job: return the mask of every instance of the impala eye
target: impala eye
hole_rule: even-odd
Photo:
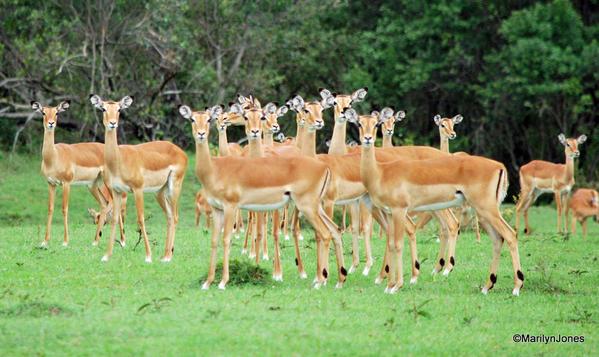
[[[441,124],[441,127],[444,128],[445,128],[445,124]]]

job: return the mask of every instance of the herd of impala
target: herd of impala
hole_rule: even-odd
[[[337,94],[319,88],[320,99],[308,102],[296,94],[282,106],[273,102],[262,107],[256,97],[238,95],[238,101],[230,103],[228,110],[219,105],[195,111],[185,104],[178,108],[179,115],[190,121],[196,148],[196,174],[202,186],[196,197],[196,226],[201,213],[206,214],[208,228],[212,219],[210,270],[202,289],[208,289],[214,279],[219,241],[223,233],[223,273],[219,288],[224,289],[229,279],[229,259],[232,235],[244,230],[241,210],[250,211],[243,253],[247,252],[247,238],[251,235],[249,255],[257,261],[262,245],[264,259],[269,259],[266,247],[266,223],[272,210],[274,249],[273,279],[282,280],[279,246],[280,226],[286,236],[289,221],[295,245],[296,263],[301,277],[306,278],[298,240],[302,239],[298,219],[300,212],[314,228],[317,258],[314,285],[317,289],[326,283],[329,272],[329,248],[332,239],[336,256],[339,288],[359,264],[358,237],[363,234],[366,258],[363,274],[367,275],[373,264],[370,240],[373,222],[377,222],[387,236],[384,259],[376,284],[388,277],[385,293],[393,293],[403,286],[403,263],[404,232],[408,234],[412,271],[411,282],[416,282],[420,269],[414,232],[432,217],[438,219],[440,246],[433,273],[449,274],[455,265],[455,247],[459,229],[470,209],[474,211],[478,241],[478,223],[489,235],[493,244],[493,254],[488,279],[481,291],[486,294],[496,282],[500,252],[505,241],[511,254],[514,280],[513,294],[518,295],[524,280],[519,258],[517,234],[520,211],[524,209],[525,233],[529,235],[528,209],[542,192],[554,192],[558,214],[558,230],[561,231],[562,204],[565,208],[566,232],[568,208],[573,211],[572,232],[580,219],[586,236],[586,218],[598,213],[597,191],[579,188],[568,205],[569,193],[574,183],[573,159],[579,156],[578,145],[586,140],[585,134],[573,140],[559,134],[559,140],[565,147],[566,165],[534,160],[520,169],[521,194],[516,209],[516,231],[502,218],[499,207],[508,189],[507,170],[502,163],[487,158],[461,153],[450,154],[448,141],[456,137],[454,126],[463,120],[461,114],[448,119],[435,116],[441,138],[441,150],[426,146],[392,146],[393,125],[405,117],[405,113],[388,107],[361,116],[351,106],[365,98],[368,88],[361,88],[351,94]],[[48,183],[49,194],[47,226],[43,245],[48,244],[57,185],[63,187],[64,245],[68,244],[68,206],[70,185],[87,185],[100,207],[99,211],[90,210],[97,224],[94,245],[98,244],[106,218],[112,215],[108,248],[102,260],[107,261],[112,254],[117,222],[120,227],[120,245],[126,245],[123,226],[127,194],[133,192],[139,226],[145,245],[147,263],[153,259],[144,221],[144,193],[153,192],[167,219],[167,234],[163,261],[170,261],[174,251],[174,238],[179,219],[178,203],[188,159],[184,151],[170,142],[156,141],[135,145],[117,145],[117,132],[120,111],[132,105],[133,97],[125,96],[119,101],[104,101],[97,95],[90,95],[91,104],[103,112],[105,143],[54,144],[54,135],[58,114],[67,110],[71,102],[65,101],[54,107],[43,106],[38,102],[31,102],[32,109],[43,114],[44,135],[41,170]],[[352,239],[352,264],[347,271],[344,261],[341,230],[332,219],[335,205],[347,206],[350,215]],[[334,129],[327,154],[316,154],[316,131],[324,127],[323,110],[334,108]],[[296,112],[297,136],[280,143],[272,139],[279,130],[278,119],[289,110]],[[244,125],[249,143],[245,148],[227,141],[226,130],[229,125]],[[361,145],[346,145],[346,122],[359,126]],[[208,140],[211,124],[216,124],[219,135],[218,157],[211,156]],[[383,134],[383,147],[374,147],[378,127]],[[290,200],[294,203],[294,212],[287,212]],[[452,207],[458,208],[458,221]]]

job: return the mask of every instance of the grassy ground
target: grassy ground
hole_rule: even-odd
[[[181,217],[173,262],[160,264],[166,230],[164,216],[153,197],[147,194],[146,212],[155,263],[144,263],[143,244],[133,249],[138,237],[134,211],[130,205],[126,226],[128,245],[124,248],[117,247],[110,262],[102,263],[108,229],[98,247],[90,246],[95,230],[87,213],[87,207],[95,207],[95,202],[84,186],[71,189],[70,224],[71,244],[66,248],[61,245],[63,234],[60,204],[56,207],[51,241],[48,249],[39,249],[45,227],[47,187],[39,171],[39,158],[0,154],[0,348],[0,355],[100,355],[189,355],[194,354],[233,355],[316,355],[463,354],[524,354],[597,355],[599,311],[597,261],[599,256],[596,239],[599,229],[596,223],[589,222],[589,236],[564,237],[555,233],[555,212],[551,206],[533,207],[531,211],[532,236],[520,235],[519,245],[523,270],[526,278],[520,297],[512,297],[511,262],[506,247],[503,251],[495,287],[486,297],[479,292],[486,279],[491,258],[491,242],[485,234],[477,245],[471,232],[462,232],[457,245],[456,268],[449,276],[433,278],[430,274],[438,248],[433,224],[418,235],[422,274],[417,285],[406,284],[396,296],[383,294],[383,286],[374,285],[374,273],[379,269],[384,246],[382,240],[374,239],[375,268],[367,278],[358,273],[350,275],[343,289],[337,291],[331,283],[320,290],[310,289],[315,266],[315,252],[311,230],[304,229],[303,255],[310,280],[299,279],[294,263],[294,251],[291,241],[283,241],[282,258],[285,281],[260,284],[229,285],[226,291],[219,291],[214,284],[210,291],[202,291],[200,279],[207,273],[210,242],[208,231],[194,226],[193,196],[198,187],[193,168],[192,154],[180,208]],[[584,343],[513,343],[513,334],[584,336]],[[234,240],[231,258],[245,263],[239,240]],[[350,237],[345,237],[346,262],[350,262]],[[271,272],[271,262],[261,262],[261,266]],[[409,272],[407,251],[404,272]]]

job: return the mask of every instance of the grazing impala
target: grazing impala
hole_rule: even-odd
[[[503,242],[507,243],[511,253],[515,285],[512,293],[517,296],[525,278],[520,267],[516,233],[502,217],[499,211],[499,205],[507,193],[507,172],[503,164],[482,157],[472,156],[449,156],[441,159],[404,161],[400,160],[382,163],[377,162],[375,158],[374,140],[376,133],[376,126],[392,117],[393,110],[385,107],[378,116],[370,115],[359,116],[353,109],[346,110],[345,114],[351,122],[358,124],[362,143],[361,164],[361,177],[372,203],[391,215],[391,221],[389,225],[390,236],[387,241],[387,248],[390,253],[389,262],[390,268],[388,285],[385,291],[393,294],[403,285],[402,264],[403,237],[407,211],[437,210],[461,205],[466,200],[477,210],[483,225],[491,237],[493,244],[493,256],[488,280],[482,290],[485,294],[493,287],[497,278],[497,267]]]
[[[120,102],[109,101],[105,102],[97,95],[90,95],[90,101],[97,108],[103,111],[103,123],[105,127],[105,136],[104,159],[105,163],[104,180],[110,191],[114,201],[113,217],[110,238],[107,251],[101,261],[107,261],[112,255],[116,223],[120,219],[122,193],[133,192],[136,206],[138,222],[145,244],[146,254],[146,262],[152,262],[151,251],[145,227],[144,212],[144,192],[152,192],[165,213],[167,221],[167,235],[164,255],[161,261],[170,261],[173,255],[175,234],[178,221],[178,201],[187,164],[187,154],[177,146],[167,141],[157,141],[134,145],[117,145],[117,130],[119,123],[120,111],[127,108],[132,104],[133,98],[129,96],[123,97]]]
[[[192,123],[192,131],[196,144],[196,173],[206,192],[208,201],[213,207],[214,222],[212,236],[210,264],[208,276],[202,287],[207,290],[215,278],[216,260],[219,236],[224,223],[223,244],[224,248],[223,259],[223,273],[219,288],[224,290],[229,279],[229,256],[235,208],[240,208],[258,211],[266,211],[281,208],[292,199],[322,240],[317,241],[318,245],[327,244],[332,237],[336,245],[341,244],[341,237],[337,227],[323,211],[320,202],[327,189],[330,173],[326,166],[314,159],[305,157],[296,157],[292,159],[285,157],[253,158],[249,157],[210,157],[208,143],[209,125],[223,108],[216,106],[207,111],[192,112],[188,106],[180,106],[179,113]],[[319,263],[326,257],[318,256],[317,263],[318,287],[323,284],[328,273]],[[339,279],[338,286],[342,285],[347,273],[343,264],[343,254],[338,254]],[[275,274],[281,274],[276,270],[281,268],[275,265]]]
[[[48,183],[49,194],[48,199],[48,213],[45,237],[41,245],[46,246],[50,240],[50,233],[56,193],[56,186],[62,186],[62,209],[64,220],[64,246],[68,245],[69,240],[68,227],[68,208],[71,185],[86,185],[100,206],[95,237],[93,244],[97,246],[106,215],[109,211],[109,197],[104,197],[99,188],[102,182],[101,172],[104,165],[104,144],[98,143],[55,144],[54,135],[58,119],[58,114],[68,110],[70,106],[70,101],[62,101],[57,107],[46,107],[38,102],[32,101],[31,108],[43,115],[44,136],[42,150],[42,160],[41,171]],[[121,236],[123,243],[125,236]]]
[[[557,217],[558,232],[562,233],[562,200],[565,208],[568,204],[568,196],[571,189],[574,184],[574,158],[577,158],[580,154],[578,146],[586,141],[586,135],[581,135],[577,138],[568,138],[568,140],[563,133],[558,136],[559,141],[565,148],[566,164],[557,164],[539,160],[534,160],[525,165],[520,168],[520,182],[521,190],[518,202],[516,206],[516,232],[519,228],[520,211],[524,210],[525,230],[525,234],[530,234],[530,230],[528,218],[528,210],[540,194],[547,192],[553,192],[555,199],[558,216]],[[568,218],[566,214],[565,219],[565,230],[567,233],[568,225]]]
[[[586,221],[588,217],[594,216],[596,217],[599,213],[599,197],[597,191],[591,189],[579,188],[572,196],[570,202],[569,207],[572,212],[572,235],[576,234],[576,222],[580,220],[583,228],[583,236],[587,237],[587,230]]]

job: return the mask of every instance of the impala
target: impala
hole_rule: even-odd
[[[483,225],[491,237],[493,244],[493,256],[488,280],[482,290],[485,294],[493,287],[497,278],[497,267],[503,242],[507,243],[511,254],[515,285],[512,293],[517,296],[525,278],[520,267],[516,233],[500,215],[499,205],[507,193],[507,172],[503,164],[486,158],[466,155],[462,156],[453,156],[432,160],[395,161],[382,163],[377,162],[375,158],[374,142],[377,124],[390,119],[393,115],[393,110],[385,107],[378,116],[370,115],[358,116],[353,109],[346,110],[345,114],[349,121],[358,124],[362,143],[361,164],[361,178],[368,191],[369,197],[373,204],[390,214],[389,236],[387,240],[387,248],[389,252],[389,281],[385,292],[394,293],[403,285],[402,264],[403,236],[407,211],[437,210],[460,205],[467,200],[477,211]]]
[[[198,227],[200,219],[202,212],[206,217],[206,228],[210,229],[210,222],[212,213],[212,209],[207,200],[206,195],[203,189],[202,189],[197,192],[195,200],[196,217],[195,224]]]
[[[576,225],[577,221],[580,221],[583,228],[583,236],[587,237],[587,230],[586,221],[588,217],[594,216],[596,217],[599,213],[599,197],[597,191],[591,189],[579,188],[572,196],[570,202],[569,207],[572,212],[572,234],[576,235]]]
[[[104,153],[105,169],[103,173],[105,183],[109,189],[114,201],[113,217],[110,238],[107,251],[101,261],[107,261],[112,255],[116,223],[120,219],[122,194],[130,191],[134,194],[138,223],[144,240],[146,253],[146,262],[152,262],[151,251],[145,227],[144,212],[144,192],[152,192],[165,213],[167,221],[167,233],[164,256],[161,261],[170,261],[174,250],[174,242],[176,229],[178,222],[178,201],[187,164],[187,154],[177,146],[167,141],[157,141],[134,145],[117,145],[117,130],[119,123],[120,111],[129,107],[133,103],[133,98],[129,96],[124,97],[118,102],[111,101],[103,102],[99,95],[91,94],[90,99],[92,105],[103,111],[103,123],[105,127],[105,140]]]
[[[336,226],[324,212],[320,204],[321,197],[325,194],[330,175],[325,165],[311,158],[299,157],[291,159],[284,157],[254,158],[246,157],[211,157],[209,152],[208,137],[210,124],[223,108],[216,106],[207,111],[192,112],[188,106],[182,105],[179,109],[180,114],[192,123],[192,133],[196,142],[196,173],[206,192],[208,202],[213,206],[214,224],[212,234],[210,265],[208,276],[202,287],[207,290],[214,280],[219,236],[224,224],[223,243],[224,248],[223,259],[223,276],[218,288],[224,289],[229,279],[229,257],[231,237],[235,208],[259,211],[273,210],[282,207],[291,199],[312,225],[314,229],[322,239],[317,244],[327,243],[332,237],[336,245],[340,244],[341,238]],[[341,286],[347,273],[343,264],[343,254],[338,254],[339,279],[338,286]],[[329,272],[321,268],[320,262],[325,257],[317,257],[317,273],[320,287]]]
[[[568,140],[563,133],[558,136],[559,141],[565,148],[566,164],[557,164],[539,160],[534,160],[525,165],[520,168],[520,182],[521,190],[518,202],[516,206],[516,232],[519,228],[519,222],[520,212],[524,209],[525,230],[525,234],[530,234],[530,230],[528,218],[528,210],[540,194],[547,192],[553,192],[555,199],[557,211],[557,220],[558,232],[562,232],[561,220],[562,216],[562,200],[564,204],[564,208],[568,206],[568,196],[571,189],[574,184],[574,158],[577,158],[580,154],[578,146],[586,141],[586,135],[581,135],[577,138],[568,138]],[[565,229],[567,233],[568,226],[568,218],[566,214],[565,219]]]
[[[62,209],[64,220],[64,238],[63,245],[67,246],[69,241],[68,226],[68,208],[71,185],[86,185],[100,206],[95,237],[93,244],[97,245],[102,233],[101,232],[107,214],[110,210],[110,198],[103,196],[99,188],[102,183],[101,173],[104,166],[104,159],[103,155],[104,145],[100,143],[55,144],[54,135],[58,119],[58,114],[68,110],[70,106],[70,101],[62,101],[57,107],[46,107],[35,101],[30,102],[33,110],[43,114],[44,139],[43,138],[41,171],[48,184],[48,212],[45,237],[41,245],[46,246],[50,240],[50,234],[56,194],[56,186],[62,186]],[[120,236],[124,245],[124,235]]]

